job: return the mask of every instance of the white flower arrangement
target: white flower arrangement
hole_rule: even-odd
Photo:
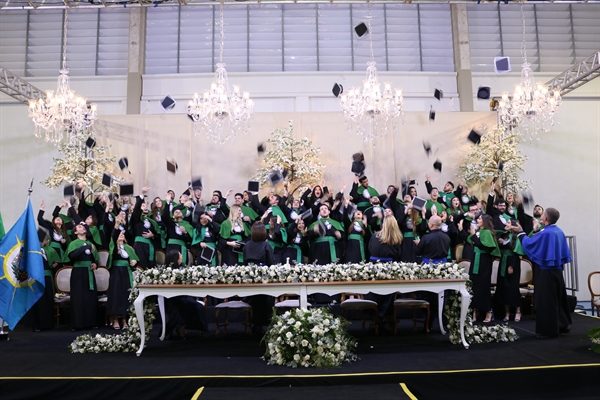
[[[286,312],[282,315],[273,314],[271,323],[263,339],[266,344],[266,350],[263,359],[267,360],[269,365],[283,365],[291,367],[307,367],[330,368],[338,367],[344,362],[351,362],[357,360],[357,356],[352,352],[357,345],[357,341],[348,335],[345,328],[349,323],[343,319],[336,317],[326,308],[312,308],[307,310],[295,309]]]
[[[501,324],[488,326],[478,325],[474,325],[472,319],[472,309],[469,309],[465,320],[464,331],[466,341],[470,344],[488,343],[497,342],[512,342],[520,339],[515,330],[506,324]],[[449,340],[454,344],[461,344],[460,327],[460,317],[462,296],[458,293],[451,293],[444,308],[445,315],[448,320]],[[467,288],[471,294],[471,282],[467,281]]]
[[[359,263],[318,265],[306,264],[277,264],[269,266],[250,265],[246,266],[192,266],[179,269],[161,266],[145,270],[135,277],[134,285],[129,298],[132,305],[138,295],[137,284],[208,284],[314,282],[396,280],[450,279],[469,279],[462,267],[454,263],[442,263],[437,265],[396,262],[391,263]],[[138,350],[141,342],[138,322],[133,305],[131,306],[128,324],[128,330],[124,333],[116,335],[99,334],[93,335],[88,334],[77,337],[69,347],[72,353],[101,352],[129,352]],[[487,327],[473,326],[469,311],[465,324],[465,334],[469,343],[485,343],[495,341],[513,341],[518,339],[516,332],[506,325]],[[455,344],[460,344],[459,320],[460,316],[460,298],[457,294],[448,303],[445,310],[449,323],[450,341]],[[148,300],[144,304],[144,317],[147,342],[154,318],[155,306]]]

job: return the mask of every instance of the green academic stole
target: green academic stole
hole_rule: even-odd
[[[95,226],[92,226],[88,228],[93,240],[97,246],[102,246],[102,242],[99,229]]]
[[[88,270],[88,274],[89,290],[95,290],[94,281],[94,274],[92,270],[91,271],[91,266],[92,262],[90,261],[76,261],[73,265],[74,268],[87,268]]]
[[[64,250],[63,252],[62,246],[60,242],[52,241],[51,240],[49,246],[53,248],[56,252],[62,261],[63,255]]]
[[[227,238],[234,241],[241,242],[242,240],[242,236],[239,234],[233,234],[235,235],[231,235]],[[244,261],[243,257],[243,253],[237,253],[238,263],[243,263]]]
[[[251,208],[244,205],[241,205],[240,207],[244,216],[248,216],[253,222],[258,216],[258,214]]]
[[[155,249],[153,244],[151,240],[147,238],[145,238],[141,236],[136,236],[134,240],[135,242],[148,244],[149,250],[149,261],[154,261],[155,257]]]
[[[478,232],[481,234],[479,238],[482,245],[486,247],[485,249],[482,249],[477,246],[473,246],[475,256],[473,268],[473,273],[478,275],[481,254],[490,254],[497,257],[501,256],[499,248],[490,231],[486,229],[482,229]],[[472,235],[467,239],[467,243],[473,244],[471,239]]]
[[[125,267],[128,273],[130,285],[130,287],[133,287],[133,277],[129,262],[128,261],[123,259],[119,259],[114,261],[113,260],[112,267]]]
[[[358,195],[362,196],[363,193],[366,189],[370,195],[370,198],[374,197],[379,196],[378,192],[373,188],[369,186],[365,189],[363,186],[359,186],[357,190]],[[367,207],[370,205],[370,201],[362,201],[357,203],[357,207]]]
[[[331,263],[335,263],[337,259],[337,255],[335,247],[336,240],[334,237],[330,236],[323,236],[325,237],[320,237],[316,239],[315,243],[319,243],[328,242],[329,244],[330,253],[331,257]]]
[[[348,240],[355,240],[359,242],[359,246],[362,260],[365,260],[364,245],[364,239],[362,235],[360,234],[352,234],[348,235]]]
[[[302,263],[302,252],[301,247],[297,244],[293,243],[295,244],[292,244],[288,245],[288,247],[296,249],[297,253],[296,257],[296,261],[298,264]]]

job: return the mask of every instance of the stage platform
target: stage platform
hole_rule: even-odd
[[[192,331],[186,339],[159,341],[159,324],[155,322],[147,347],[139,358],[133,353],[72,354],[67,347],[75,337],[85,332],[71,332],[66,325],[36,334],[22,325],[9,335],[10,341],[0,343],[0,398],[4,400],[52,398],[69,399],[286,399],[326,398],[331,399],[557,399],[598,399],[600,392],[600,354],[591,351],[587,331],[592,327],[600,325],[600,318],[574,314],[572,331],[555,339],[539,340],[534,334],[535,320],[528,315],[519,323],[510,322],[521,338],[513,343],[475,344],[466,350],[462,345],[453,345],[439,331],[435,320],[431,334],[412,330],[412,320],[402,320],[397,336],[362,331],[359,320],[354,322],[349,332],[358,339],[358,361],[332,370],[270,366],[263,360],[264,347],[259,338],[244,335],[241,324],[232,323],[225,334],[215,337],[213,324],[209,324],[212,331],[201,335]],[[96,332],[117,333],[112,328],[102,327]]]

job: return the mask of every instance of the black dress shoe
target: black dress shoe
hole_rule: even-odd
[[[569,324],[569,326],[562,328],[559,329],[559,333],[569,333],[571,331],[571,327]]]
[[[554,339],[558,337],[558,335],[536,335],[536,338],[539,339]]]

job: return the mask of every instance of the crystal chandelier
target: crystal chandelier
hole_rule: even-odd
[[[195,134],[205,132],[209,140],[221,144],[230,139],[234,139],[238,131],[246,134],[249,130],[249,120],[252,115],[254,103],[251,99],[248,92],[241,93],[239,85],[233,85],[233,92],[230,91],[227,73],[223,59],[224,34],[223,23],[223,0],[220,1],[220,50],[219,61],[216,65],[215,77],[210,89],[204,91],[201,96],[195,93],[193,99],[187,104],[188,115],[192,118]]]
[[[86,98],[75,95],[74,91],[70,89],[68,71],[66,62],[68,9],[65,9],[65,14],[63,32],[63,55],[56,93],[51,90],[46,91],[46,96],[37,100],[29,100],[29,116],[33,121],[35,125],[34,135],[39,138],[44,134],[45,141],[58,145],[66,134],[69,141],[79,132],[86,130],[91,127],[97,117],[97,108],[95,104],[87,104]]]
[[[368,6],[368,27],[370,51],[370,60],[367,64],[366,78],[363,82],[363,88],[350,88],[349,92],[341,94],[341,108],[344,115],[345,123],[350,133],[355,125],[357,134],[362,135],[365,142],[386,136],[388,128],[388,122],[392,120],[394,133],[396,129],[397,118],[404,115],[404,102],[401,89],[397,88],[392,91],[391,82],[385,82],[383,92],[377,76],[376,62],[374,60],[371,24],[371,5],[369,1]]]
[[[522,49],[523,60],[520,84],[516,85],[511,98],[507,93],[503,93],[498,106],[498,115],[502,124],[521,134],[527,140],[539,139],[537,135],[539,131],[548,132],[554,123],[553,118],[561,103],[560,91],[556,90],[551,93],[546,85],[539,82],[534,81],[531,64],[527,62],[525,32],[525,19],[523,9],[523,2],[521,2],[522,32],[523,36]]]

